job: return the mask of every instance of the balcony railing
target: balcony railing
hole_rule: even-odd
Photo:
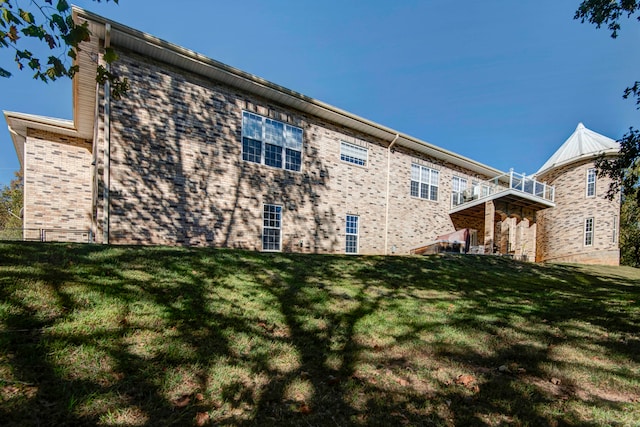
[[[452,192],[452,207],[454,207],[480,199],[488,197],[492,195],[509,189],[528,194],[554,203],[555,193],[555,187],[537,181],[533,178],[515,172],[512,170],[507,174],[496,177],[489,181],[483,181],[472,184],[470,188],[466,189],[461,192]]]

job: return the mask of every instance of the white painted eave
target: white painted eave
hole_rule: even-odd
[[[100,39],[104,39],[104,27],[108,22],[111,26],[111,44],[180,68],[212,80],[264,98],[279,104],[389,142],[398,134],[397,144],[427,155],[441,161],[459,166],[478,174],[491,177],[505,173],[466,157],[397,131],[268,81],[256,76],[161,39],[110,20],[77,7],[73,7],[74,20],[85,20],[89,22],[92,34]],[[93,108],[85,108],[77,111],[77,114],[93,119]],[[81,91],[91,91],[90,87],[84,86]],[[81,117],[75,116],[76,122]]]
[[[7,111],[3,111],[3,113],[22,169],[24,158],[24,145],[26,140],[28,129],[35,129],[74,137],[78,137],[78,132],[74,125],[74,121],[48,117]]]

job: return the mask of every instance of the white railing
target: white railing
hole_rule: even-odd
[[[483,181],[475,183],[470,188],[460,192],[452,192],[452,208],[476,200],[481,199],[506,190],[510,189],[529,194],[554,203],[555,193],[555,187],[536,181],[534,178],[526,176],[526,174],[519,174],[512,170],[507,174],[496,177],[489,181]],[[508,185],[506,183],[508,177]]]

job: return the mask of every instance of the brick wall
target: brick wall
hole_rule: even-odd
[[[37,130],[30,129],[27,134],[24,163],[25,177],[25,194],[24,217],[25,239],[40,239],[40,229],[44,229],[45,239],[49,241],[88,241],[91,224],[91,143],[85,140]]]
[[[401,254],[428,242],[439,234],[455,230],[449,214],[452,175],[472,178],[469,172],[398,147],[391,154],[389,212],[388,225],[385,218],[388,150],[389,141],[377,140],[297,111],[292,111],[268,101],[123,51],[116,66],[119,73],[129,78],[132,90],[125,99],[112,102],[111,143],[111,243],[210,245],[261,250],[262,210],[264,202],[283,205],[283,250],[341,254],[345,248],[345,219],[347,214],[359,215],[359,252],[365,254],[384,253],[385,227],[389,229],[388,245]],[[243,161],[241,155],[241,120],[243,109],[300,127],[304,130],[303,164],[301,172],[291,172]],[[410,196],[411,162],[416,162],[441,171],[438,201],[424,200]],[[363,167],[340,161],[340,140],[368,148],[368,163]],[[98,179],[102,177],[102,152],[98,156]],[[97,190],[99,218],[101,190]]]
[[[620,205],[618,199],[611,201],[605,198],[610,181],[606,178],[598,177],[596,183],[596,196],[586,197],[586,176],[588,168],[593,168],[593,161],[585,160],[555,169],[540,179],[555,186],[555,199],[556,207],[547,209],[538,213],[538,230],[536,259],[540,261],[589,263],[619,265],[618,235],[614,236],[615,229],[619,229],[619,215]],[[585,222],[586,218],[594,218],[593,245],[585,246]]]

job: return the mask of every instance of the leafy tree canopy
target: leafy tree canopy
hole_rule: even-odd
[[[7,228],[22,228],[22,221],[19,216],[23,205],[23,187],[22,172],[16,172],[15,177],[10,183],[9,186],[4,185],[0,190],[0,230]]]
[[[640,131],[630,128],[620,141],[620,155],[614,158],[601,156],[596,162],[599,175],[613,178],[608,194],[610,198],[614,198],[621,189],[628,199],[634,199],[640,207],[640,191],[638,191],[638,185],[640,178]],[[600,28],[605,24],[610,31],[612,38],[617,38],[621,30],[621,19],[633,19],[640,22],[640,0],[584,0],[580,5],[574,17],[582,22],[588,22]],[[640,81],[636,81],[634,84],[624,90],[623,98],[636,98],[636,105],[640,110]]]
[[[27,1],[13,0],[0,0],[0,49],[9,49],[15,51],[14,60],[19,70],[27,69],[34,72],[34,78],[47,82],[63,77],[72,78],[78,71],[78,66],[73,64],[78,55],[80,43],[89,39],[90,33],[87,23],[78,25],[73,21],[71,5],[65,0],[31,0]],[[121,79],[102,64],[98,64],[96,79],[101,84],[110,82],[112,95],[117,98],[125,94],[128,88],[127,79]],[[46,58],[39,57],[24,46],[24,38],[39,42],[49,49],[50,55]],[[116,60],[118,55],[108,47],[103,54],[103,59],[108,65]],[[13,74],[0,62],[0,77],[8,78]],[[104,0],[107,2],[112,1],[117,4],[119,0]],[[99,3],[102,0],[93,0]]]

